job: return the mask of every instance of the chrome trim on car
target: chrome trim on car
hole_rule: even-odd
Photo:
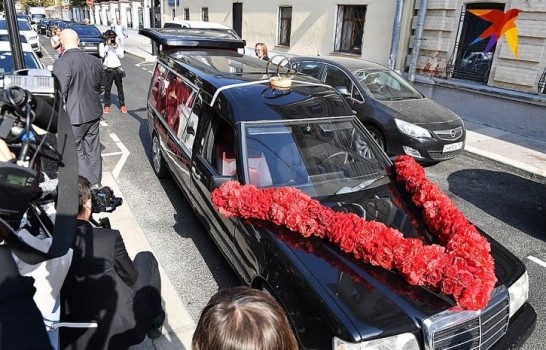
[[[453,311],[449,310],[435,315],[428,318],[423,321],[423,333],[426,350],[433,350],[448,349],[452,350],[465,349],[477,349],[484,350],[489,348],[497,342],[507,331],[509,322],[509,295],[506,286],[499,286],[493,290],[491,299],[487,307],[479,311]]]
[[[443,140],[447,140],[450,141],[455,140],[461,137],[463,133],[463,128],[461,127],[457,127],[457,128],[445,130],[440,130],[432,131],[437,137]]]

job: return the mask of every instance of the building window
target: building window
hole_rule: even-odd
[[[292,7],[279,7],[278,33],[278,45],[286,46],[290,46],[291,27],[292,17]]]
[[[359,6],[339,5],[337,13],[336,30],[334,47],[334,51],[339,52],[343,52],[357,54],[361,55],[366,10],[366,6]]]
[[[186,20],[190,20],[190,15],[189,8],[184,8],[184,19]]]
[[[172,20],[174,20],[176,16],[176,9],[172,9]]]
[[[208,22],[209,20],[208,12],[208,8],[207,7],[203,7],[202,10],[202,21]]]

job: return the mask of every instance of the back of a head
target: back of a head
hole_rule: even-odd
[[[237,287],[221,290],[212,297],[202,313],[193,337],[192,350],[297,350],[298,346],[295,336],[283,310],[273,297],[264,292],[247,287]]]
[[[61,41],[63,46],[66,50],[73,48],[78,48],[79,40],[79,38],[78,33],[71,29],[66,29],[61,31],[60,36]]]

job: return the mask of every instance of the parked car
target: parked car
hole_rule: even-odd
[[[8,73],[15,71],[13,57],[9,41],[0,41],[0,88],[3,88],[4,85],[3,74]],[[45,67],[36,54],[32,48],[28,43],[22,43],[23,59],[26,69],[45,69]]]
[[[39,44],[38,34],[34,31],[30,25],[30,22],[24,19],[18,19],[17,21],[20,34],[25,35],[27,43],[29,43],[34,51],[37,53],[38,57],[42,57],[42,52],[40,42]],[[7,27],[7,23],[6,19],[0,19],[0,34],[9,34]]]
[[[368,221],[378,221],[409,236],[430,242],[430,237],[418,213],[396,178],[389,158],[365,129],[343,97],[332,88],[310,77],[298,75],[291,81],[279,79],[276,67],[272,75],[265,61],[236,52],[245,45],[240,39],[206,31],[173,33],[171,29],[140,29],[139,34],[149,37],[163,49],[153,70],[147,101],[148,128],[151,136],[152,166],[158,177],[172,176],[218,247],[244,283],[272,294],[282,305],[303,349],[456,349],[519,346],[530,336],[536,324],[536,313],[527,301],[528,279],[525,265],[505,248],[481,231],[491,245],[498,280],[488,305],[480,311],[459,311],[450,297],[427,288],[412,286],[397,274],[377,267],[342,252],[337,245],[316,237],[306,238],[268,221],[225,216],[212,204],[211,193],[231,180],[260,189],[294,188],[319,201],[325,207],[341,213],[351,213]],[[264,199],[254,206],[250,197],[244,197],[249,209],[259,210],[268,202]],[[347,221],[346,230],[354,227]]]
[[[99,47],[100,43],[104,42],[105,38],[98,28],[94,25],[90,25],[74,23],[71,23],[66,27],[74,30],[78,34],[80,41],[79,46],[82,51],[99,57]]]
[[[44,34],[46,33],[47,25],[48,21],[49,23],[49,19],[47,18],[43,18],[38,22],[37,27],[37,32],[40,34]]]
[[[47,37],[51,37],[52,35],[53,28],[56,22],[60,20],[57,18],[51,18],[47,21],[45,29],[45,33]]]
[[[336,88],[346,99],[349,104],[380,146],[390,155],[408,154],[423,163],[434,163],[453,158],[463,152],[466,135],[464,124],[459,116],[423,95],[407,81],[394,71],[384,66],[371,62],[358,59],[335,57],[330,58],[314,57],[293,57],[300,65],[300,72],[314,77]]]
[[[185,20],[181,21],[179,20],[177,21],[165,21],[163,28],[178,29],[199,29],[216,30],[221,31],[228,32],[234,37],[239,37],[234,30],[228,26],[220,23],[205,21],[195,21]]]

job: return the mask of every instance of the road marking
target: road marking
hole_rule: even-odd
[[[124,153],[120,151],[118,152],[102,153],[101,152],[101,156],[106,157],[104,156],[109,156],[120,155]]]
[[[533,256],[528,256],[527,259],[528,259],[543,267],[546,267],[546,262],[543,261]]]
[[[109,135],[116,144],[121,151],[122,156],[114,168],[112,172],[112,176],[113,175],[115,179],[117,179],[130,153],[129,150],[128,150],[117,136],[116,134],[112,133]]]

